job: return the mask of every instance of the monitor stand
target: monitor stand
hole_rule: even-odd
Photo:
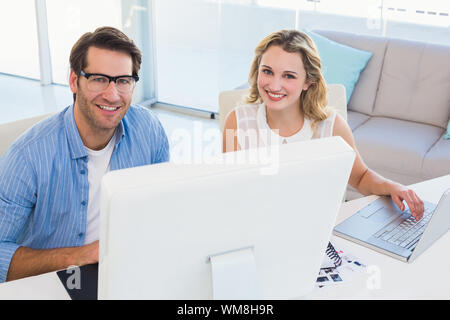
[[[210,257],[213,291],[213,299],[218,300],[252,300],[261,299],[261,296],[255,259],[252,246],[251,247],[235,250],[211,256]]]

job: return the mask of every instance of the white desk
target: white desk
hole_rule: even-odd
[[[41,275],[8,282],[0,284],[0,299],[5,300],[9,299],[14,300],[70,300],[70,297],[55,272],[52,272]]]
[[[412,263],[405,263],[333,235],[331,242],[339,249],[353,254],[367,264],[369,272],[360,274],[349,283],[345,283],[330,287],[318,288],[307,298],[314,299],[450,299],[450,232],[448,232],[424,252]],[[433,203],[438,202],[443,192],[450,187],[450,175],[448,175],[409,186],[423,199]],[[343,204],[339,213],[336,225],[366,205],[377,198],[377,196],[369,196],[364,198],[354,200]]]
[[[450,299],[450,233],[448,232],[439,239],[434,245],[423,253],[411,264],[405,263],[385,255],[343,239],[333,236],[332,241],[337,248],[355,255],[367,264],[369,272],[356,275],[348,282],[331,287],[317,288],[306,299]],[[55,272],[0,284],[0,299],[51,299],[58,300],[70,298]],[[450,187],[450,175],[409,186],[423,199],[436,204],[445,190]],[[341,207],[336,223],[339,223],[369,203],[377,198],[377,196],[370,196],[345,203]]]

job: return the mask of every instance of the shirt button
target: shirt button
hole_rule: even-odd
[[[79,233],[78,235],[80,239],[84,234],[83,233]]]
[[[79,172],[83,175],[86,173],[84,169],[83,169]]]
[[[85,206],[86,205],[86,201],[83,200],[81,203],[81,205]]]

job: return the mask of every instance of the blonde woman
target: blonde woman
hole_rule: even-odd
[[[350,185],[363,194],[390,195],[402,212],[405,208],[403,201],[407,203],[413,216],[418,220],[423,216],[424,208],[423,202],[414,191],[400,184],[384,178],[368,168],[357,151],[352,132],[346,121],[332,109],[327,108],[326,85],[321,72],[321,61],[314,43],[307,34],[294,30],[282,30],[271,34],[260,42],[255,50],[255,56],[251,66],[249,77],[250,92],[245,105],[236,107],[227,115],[223,136],[223,151],[228,152],[243,149],[262,147],[268,144],[279,143],[281,144],[332,136],[340,136],[356,151],[356,157],[349,180]]]

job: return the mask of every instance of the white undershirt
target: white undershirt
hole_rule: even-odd
[[[85,244],[91,243],[99,239],[100,208],[100,193],[101,179],[110,169],[110,161],[116,140],[116,134],[114,134],[108,144],[104,149],[96,151],[85,147],[88,154],[88,161],[87,165],[89,188],[89,197],[87,210],[86,229]]]

